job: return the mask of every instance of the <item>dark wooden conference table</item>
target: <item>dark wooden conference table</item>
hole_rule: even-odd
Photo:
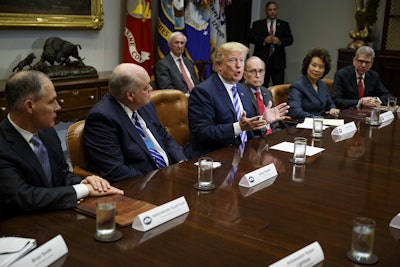
[[[188,213],[160,226],[146,232],[139,232],[129,226],[117,228],[124,234],[122,239],[112,243],[101,243],[94,239],[95,219],[72,210],[50,212],[14,218],[0,223],[0,234],[35,238],[39,246],[60,233],[69,248],[69,253],[52,266],[267,266],[315,241],[319,241],[325,256],[324,266],[360,266],[349,261],[345,255],[350,248],[353,219],[358,216],[372,217],[376,222],[374,252],[379,258],[378,266],[400,266],[400,231],[389,227],[389,222],[400,210],[400,120],[396,114],[393,123],[383,128],[366,125],[363,119],[355,121],[359,131],[351,138],[336,143],[331,137],[332,127],[325,130],[323,139],[312,139],[310,129],[288,128],[263,138],[248,141],[242,159],[237,152],[237,147],[230,147],[208,154],[216,161],[222,162],[222,166],[214,170],[214,181],[217,188],[210,192],[197,191],[193,186],[197,179],[197,170],[194,159],[138,177],[119,182],[116,186],[124,189],[126,196],[160,205],[184,195],[190,209]],[[297,135],[308,138],[308,144],[325,148],[322,153],[307,158],[308,164],[297,167],[288,161],[292,154],[267,148],[284,141],[292,141]],[[274,163],[278,173],[274,183],[263,188],[244,188],[237,185],[244,174],[270,163]],[[233,181],[228,180],[233,161],[239,164]],[[294,169],[296,173],[304,171],[304,178],[293,178]]]

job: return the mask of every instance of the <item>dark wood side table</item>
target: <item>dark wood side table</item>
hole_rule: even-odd
[[[53,81],[57,94],[57,99],[62,109],[58,114],[57,120],[67,122],[85,119],[88,112],[92,106],[100,100],[102,96],[108,92],[108,79],[112,72],[99,72],[98,77],[92,78],[83,78],[59,80]],[[8,110],[4,94],[4,91],[6,80],[0,80],[0,121],[8,114]]]

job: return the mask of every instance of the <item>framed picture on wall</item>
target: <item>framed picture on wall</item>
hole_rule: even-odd
[[[0,0],[0,28],[8,28],[12,29],[19,28],[35,28],[58,29],[93,29],[98,30],[102,29],[104,20],[102,0],[43,0]]]

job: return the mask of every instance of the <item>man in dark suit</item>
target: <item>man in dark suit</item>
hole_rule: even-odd
[[[243,76],[244,80],[243,84],[247,90],[248,94],[250,98],[253,110],[256,114],[263,115],[265,110],[265,106],[268,106],[270,101],[272,103],[272,107],[274,106],[271,92],[266,88],[262,86],[264,81],[265,71],[265,64],[259,57],[253,56],[246,60],[244,68],[244,74]],[[265,136],[266,134],[270,134],[274,131],[280,131],[279,122],[273,122],[264,129],[261,129],[257,135],[260,136]]]
[[[266,19],[255,21],[252,26],[249,33],[249,41],[255,45],[253,55],[262,59],[266,65],[266,71],[264,85],[267,88],[271,77],[273,85],[284,83],[284,73],[286,66],[286,58],[285,47],[289,46],[294,42],[288,22],[278,19],[277,18],[278,5],[274,0],[266,3],[265,9]]]
[[[385,88],[379,77],[378,73],[370,69],[373,63],[375,52],[371,47],[363,46],[358,48],[353,59],[353,65],[345,67],[337,71],[334,76],[334,83],[332,88],[331,97],[338,108],[343,109],[360,106],[371,107],[379,107],[387,104],[387,99],[391,94],[388,89]]]
[[[185,160],[186,158],[181,148],[167,132],[158,119],[156,111],[150,100],[150,93],[152,89],[149,76],[145,69],[136,64],[122,63],[115,68],[109,80],[110,93],[105,95],[90,111],[86,119],[83,135],[84,148],[88,169],[103,176],[110,182],[114,182],[140,175]]]
[[[189,120],[190,134],[191,156],[196,157],[215,150],[232,145],[239,144],[243,144],[248,140],[254,138],[253,130],[258,130],[264,127],[269,123],[281,119],[286,114],[288,107],[285,103],[270,109],[271,105],[267,106],[263,116],[257,115],[252,108],[249,96],[246,89],[238,82],[243,78],[244,62],[249,49],[245,46],[236,42],[228,42],[223,44],[217,49],[214,64],[214,73],[206,80],[195,87],[191,93],[189,99]]]
[[[186,36],[180,32],[175,32],[170,35],[168,40],[168,44],[170,48],[170,53],[156,63],[155,72],[155,76],[158,87],[157,89],[177,89],[183,91],[184,93],[188,93],[199,83],[197,74],[194,69],[193,62],[187,58],[183,56],[184,51],[187,40]]]
[[[65,159],[58,136],[53,128],[56,117],[56,112],[61,109],[56,99],[57,96],[53,85],[47,76],[41,72],[30,70],[23,70],[10,77],[5,88],[5,94],[9,108],[9,113],[0,124],[0,220],[20,214],[38,212],[44,210],[66,209],[76,207],[78,200],[89,195],[96,196],[111,194],[123,194],[123,191],[113,187],[104,179],[98,176],[89,176],[83,179],[71,173]]]

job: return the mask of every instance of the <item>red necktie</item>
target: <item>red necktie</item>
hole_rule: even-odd
[[[262,115],[264,114],[265,108],[263,101],[260,96],[260,92],[256,91],[255,94],[256,99],[259,111],[259,114]],[[271,134],[272,132],[272,130],[269,126],[267,129],[266,135]]]
[[[359,79],[358,84],[358,94],[360,100],[364,95],[364,85],[362,79],[363,81],[363,77],[361,76],[359,76],[358,79]]]
[[[183,65],[181,57],[180,59],[179,57],[178,62],[179,62],[180,70],[183,76],[189,90],[190,91],[192,90],[194,86],[189,77],[188,76],[188,75]]]
[[[270,24],[269,35],[273,35],[274,34],[273,21],[273,19]],[[274,51],[274,46],[271,42],[269,49],[269,57],[271,57]]]

